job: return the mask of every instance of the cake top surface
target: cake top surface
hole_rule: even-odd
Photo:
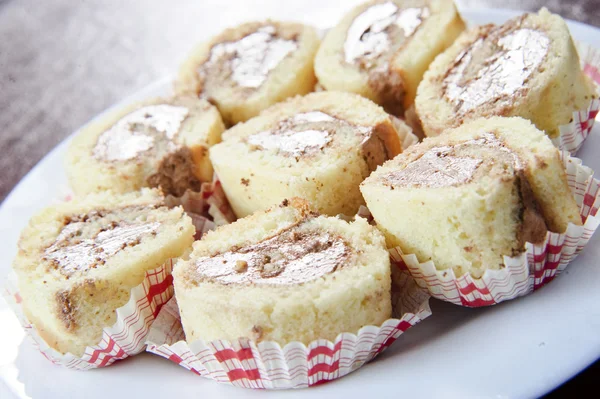
[[[191,112],[190,108],[181,104],[176,100],[164,100],[164,103],[143,105],[123,116],[105,131],[100,134],[92,151],[95,158],[102,162],[118,162],[131,161],[145,155],[152,156],[176,151],[181,146],[176,142],[183,123]]]
[[[361,126],[350,123],[345,120],[319,110],[302,112],[289,117],[285,117],[274,124],[270,129],[261,131],[250,135],[245,138],[251,150],[270,150],[284,156],[289,156],[294,158],[310,156],[321,152],[327,147],[333,144],[336,135],[343,135],[358,143],[366,143],[372,135],[373,128],[369,126]]]
[[[269,108],[260,115],[241,125],[229,130],[223,142],[215,147],[234,145],[240,141],[250,156],[264,159],[261,153],[266,152],[280,157],[285,165],[292,167],[302,161],[314,161],[321,158],[330,159],[331,155],[341,152],[354,153],[360,151],[372,171],[386,160],[392,158],[401,151],[401,145],[397,134],[389,116],[378,106],[366,99],[354,94],[334,92],[322,92],[294,98]],[[361,113],[353,112],[357,107],[361,107]]]
[[[241,28],[245,34],[241,37],[229,40],[224,39],[212,45],[207,60],[198,69],[198,73],[204,80],[204,90],[209,90],[213,87],[223,86],[224,84],[248,90],[255,90],[262,86],[269,74],[287,57],[299,48],[298,38],[299,32],[289,28],[285,29],[279,24],[267,22],[263,24],[247,24]]]
[[[101,128],[94,127],[86,137],[85,150],[98,165],[93,165],[96,169],[108,175],[116,173],[118,178],[138,186],[160,187],[166,195],[182,196],[187,189],[199,191],[201,183],[198,177],[197,161],[194,156],[204,147],[208,147],[211,133],[218,124],[220,117],[215,107],[206,101],[190,95],[181,95],[170,98],[156,98],[134,106]]]
[[[200,257],[193,261],[199,277],[223,284],[289,285],[306,283],[333,272],[344,265],[350,256],[352,250],[344,239],[334,233],[316,229],[302,223],[279,232],[273,236],[256,243],[247,244],[210,257]]]
[[[66,276],[89,271],[105,264],[107,260],[128,247],[132,247],[139,244],[144,238],[156,235],[161,223],[157,218],[148,218],[148,212],[159,208],[158,204],[144,204],[111,209],[99,209],[63,217],[63,224],[58,235],[52,244],[43,249],[42,259],[49,262],[50,266]]]
[[[194,245],[194,251],[186,264],[187,278],[193,282],[208,282],[226,285],[232,284],[246,286],[258,285],[285,286],[301,284],[313,281],[332,273],[346,265],[357,252],[349,242],[355,242],[346,235],[346,223],[338,219],[321,216],[311,210],[307,201],[299,198],[292,198],[283,201],[280,205],[254,214],[229,225],[222,226],[210,233]]]
[[[478,28],[478,34],[475,38],[456,58],[443,79],[443,94],[454,106],[457,113],[466,113],[488,103],[503,105],[510,102],[514,97],[524,94],[527,90],[527,84],[533,73],[538,71],[549,51],[550,45],[550,40],[544,31],[526,14],[499,26],[489,25]]]
[[[387,0],[370,4],[358,15],[354,18],[347,31],[343,47],[343,54],[345,62],[358,65],[362,68],[368,70],[388,62],[391,55],[400,49],[407,39],[412,36],[429,16],[430,12],[427,1],[420,0],[410,1],[403,1],[401,6],[396,2]]]
[[[211,147],[211,159],[216,157],[223,159],[235,152],[245,160],[269,167],[298,168],[305,168],[307,163],[312,164],[338,162],[349,157],[363,157],[370,171],[401,152],[401,143],[390,117],[378,106],[367,99],[354,94],[330,91],[298,96],[270,107],[257,116],[241,124],[236,125],[224,133],[222,142]],[[358,108],[362,112],[354,112]]]
[[[477,173],[492,177],[500,177],[507,176],[522,168],[520,159],[512,150],[505,146],[504,142],[491,132],[485,132],[471,139],[453,143],[449,139],[447,145],[439,143],[428,146],[427,141],[413,149],[408,159],[400,157],[398,160],[400,168],[385,173],[382,177],[383,182],[394,188],[439,188],[457,186],[468,183],[472,180]]]
[[[446,202],[446,198],[462,202],[471,195],[487,203],[489,192],[498,192],[499,187],[507,188],[518,195],[517,204],[508,195],[504,197],[510,206],[520,207],[517,216],[521,221],[517,230],[515,252],[510,256],[515,256],[524,248],[525,242],[540,243],[545,239],[548,228],[539,200],[531,186],[527,169],[530,160],[522,148],[514,147],[514,141],[509,141],[507,132],[500,131],[491,126],[483,130],[470,131],[467,125],[410,147],[405,153],[387,164],[366,180],[366,185],[377,185],[394,190],[395,194],[411,199],[414,204],[426,204],[419,201],[431,201],[439,206]],[[459,191],[446,190],[448,197],[422,190],[436,190],[441,188],[450,189],[458,187]],[[497,123],[502,118],[496,118]],[[438,197],[442,202],[437,202]]]
[[[271,130],[264,131],[248,136],[247,139],[249,145],[255,147],[262,149],[272,149],[276,150],[282,154],[295,157],[309,154],[321,150],[331,142],[332,138],[328,130],[317,127],[328,122],[334,122],[336,119],[320,111],[311,111],[313,112],[300,113],[290,118],[282,120]]]

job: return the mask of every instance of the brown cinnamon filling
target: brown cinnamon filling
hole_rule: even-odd
[[[306,283],[333,272],[344,265],[351,255],[352,250],[342,238],[333,234],[321,231],[309,231],[301,228],[297,225],[261,242],[249,245],[210,257],[204,257],[196,260],[197,271],[201,279],[213,280],[223,284],[256,284],[289,285]]]
[[[370,171],[374,171],[377,167],[381,165],[386,161],[393,158],[396,154],[394,154],[390,151],[388,146],[392,146],[389,142],[390,138],[390,133],[387,127],[383,125],[377,125],[372,129],[370,133],[365,135],[361,144],[361,148],[364,159]],[[395,132],[391,134],[396,134]]]
[[[57,306],[56,307],[58,314],[64,325],[67,331],[75,331],[77,327],[76,317],[76,313],[77,307],[75,303],[74,299],[69,291],[65,290],[61,290],[55,294],[55,298]]]
[[[373,89],[380,97],[386,111],[398,115],[403,111],[404,90],[402,77],[391,70],[390,65],[393,56],[405,45],[407,41],[430,15],[429,9],[424,1],[404,2],[402,9],[392,1],[383,2],[372,5],[356,17],[348,29],[344,46],[344,62],[357,65],[361,70],[369,72],[369,83]]]
[[[159,164],[157,172],[151,175],[147,179],[149,187],[160,187],[164,194],[179,197],[183,196],[188,189],[197,192],[201,191],[201,183],[194,173],[196,167],[190,149],[186,147],[182,147],[177,150],[166,155]]]
[[[464,113],[492,102],[495,106],[502,105],[511,105],[513,97],[524,95],[527,91],[527,84],[533,73],[537,71],[544,60],[549,50],[550,40],[542,31],[532,28],[523,26],[525,19],[522,17],[500,26],[489,25],[484,27],[484,31],[479,38],[458,56],[446,75],[443,82],[443,94],[455,107],[455,112]]]
[[[252,90],[259,88],[266,80],[269,73],[279,65],[285,58],[298,49],[297,34],[290,34],[278,31],[275,26],[267,25],[259,28],[236,41],[229,41],[216,44],[211,48],[208,60],[198,68],[198,72],[204,83],[203,91],[208,92],[224,85]]]
[[[88,270],[105,264],[107,260],[125,248],[139,244],[144,237],[155,235],[161,223],[146,221],[146,215],[149,209],[156,209],[155,204],[145,206],[135,206],[109,210],[96,210],[85,214],[72,216],[64,220],[64,226],[53,244],[46,248],[42,258],[65,275],[69,276],[77,272],[84,272]],[[126,216],[128,220],[123,220]]]
[[[548,228],[539,205],[528,181],[522,170],[517,172],[519,188],[519,192],[523,206],[520,217],[522,221],[520,228],[517,234],[517,253],[522,252],[525,248],[525,243],[528,242],[535,244],[544,242]]]
[[[130,161],[145,165],[145,169],[157,171],[146,178],[149,187],[160,187],[165,195],[182,196],[188,189],[199,192],[201,183],[194,173],[196,167],[190,149],[175,142],[182,124],[189,114],[189,109],[185,107],[166,104],[160,104],[143,107],[125,116],[99,137],[93,152],[96,159],[109,163]]]
[[[404,100],[406,92],[404,85],[404,81],[401,75],[397,72],[392,70],[386,64],[386,68],[379,68],[372,70],[369,74],[368,83],[374,92],[378,93],[379,99],[384,110],[390,114],[396,116],[401,116],[405,113]]]

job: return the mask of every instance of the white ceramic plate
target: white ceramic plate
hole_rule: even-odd
[[[245,390],[220,384],[197,376],[166,360],[149,354],[143,354],[104,369],[80,372],[54,366],[39,354],[25,337],[15,317],[0,297],[0,397],[89,398],[122,397],[244,397],[371,397],[534,397],[549,391],[573,376],[600,356],[600,236],[596,235],[575,262],[556,280],[535,294],[485,309],[468,309],[432,300],[432,316],[403,335],[396,343],[373,362],[342,379],[309,389],[282,392]],[[66,185],[62,163],[68,139],[47,155],[16,187],[0,208],[0,286],[2,286],[15,252],[18,234],[33,213],[60,195],[60,188]],[[588,166],[600,172],[600,126],[598,123],[579,155]],[[471,23],[501,22],[520,13],[506,10],[464,10],[463,15]],[[571,32],[576,39],[600,48],[600,30],[580,23],[570,22]],[[124,103],[167,93],[170,87],[169,80],[165,79],[128,98]]]

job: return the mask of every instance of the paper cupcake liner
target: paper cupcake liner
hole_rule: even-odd
[[[600,205],[600,180],[593,178],[593,170],[582,165],[581,160],[570,157],[567,152],[562,152],[561,157],[566,167],[568,183],[580,208],[583,226],[569,224],[565,234],[548,232],[544,243],[536,244],[526,243],[526,251],[517,257],[504,257],[504,268],[497,270],[486,270],[481,278],[473,278],[469,273],[457,278],[452,269],[438,270],[432,261],[420,263],[414,254],[403,254],[399,247],[390,250],[392,261],[400,269],[409,271],[420,287],[427,288],[432,297],[466,307],[481,307],[495,304],[531,293],[553,280],[578,255],[588,242],[600,223],[600,219],[596,216]]]
[[[52,363],[73,369],[84,370],[108,366],[118,360],[132,356],[144,351],[146,338],[153,322],[156,318],[162,306],[172,298],[174,292],[171,275],[174,259],[170,259],[157,268],[146,272],[143,282],[131,290],[130,299],[126,304],[116,310],[117,319],[113,326],[104,327],[101,341],[96,345],[87,347],[82,357],[69,353],[63,354],[52,348],[41,338],[33,324],[27,319],[21,307],[22,299],[18,291],[17,278],[15,273],[11,272],[8,277],[8,283],[4,294],[9,305],[17,316],[24,329],[32,339],[35,346]]]
[[[407,273],[401,273],[399,277],[394,279],[395,283],[393,290],[394,316],[399,318],[388,319],[380,326],[365,326],[356,333],[340,333],[334,342],[323,339],[313,341],[308,345],[298,342],[293,342],[281,347],[278,343],[271,341],[264,341],[257,344],[246,337],[234,341],[220,340],[208,342],[200,340],[187,344],[183,330],[175,297],[163,307],[151,329],[147,344],[147,351],[170,360],[195,373],[219,382],[247,388],[272,389],[305,388],[342,377],[361,367],[388,347],[406,330],[430,315],[429,296],[425,290],[421,289]]]
[[[231,223],[237,219],[231,208],[223,190],[221,183],[215,175],[212,182],[202,183],[200,192],[188,190],[180,198],[169,194],[165,198],[165,204],[169,207],[182,206],[187,215],[189,215],[196,230],[195,238],[199,239],[207,232],[214,229],[220,225]],[[52,202],[57,203],[69,201],[73,199],[74,195],[73,191],[67,186],[59,187],[59,194]]]
[[[589,106],[585,109],[573,112],[572,120],[566,125],[559,126],[560,135],[552,140],[555,146],[574,155],[581,147],[593,128],[594,122],[600,108],[600,100],[596,98],[591,100]],[[600,51],[584,43],[578,42],[576,45],[580,58],[582,70],[596,85],[600,84]]]
[[[223,190],[220,182],[215,174],[212,182],[203,183],[200,192],[188,190],[180,197],[175,197],[169,194],[165,200],[166,204],[170,207],[181,205],[185,211],[191,218],[196,230],[196,239],[200,239],[202,235],[220,225],[231,223],[237,219],[230,206]]]
[[[52,348],[40,337],[35,328],[27,319],[21,308],[21,298],[18,291],[17,276],[13,271],[9,275],[5,295],[9,304],[36,346],[45,357],[54,363],[70,368],[82,370],[108,366],[116,361],[141,352],[145,349],[145,340],[150,328],[160,309],[174,295],[171,272],[175,259],[169,259],[166,263],[155,269],[147,272],[142,284],[132,289],[130,299],[127,304],[117,310],[117,322],[112,326],[104,329],[101,342],[94,346],[86,348],[84,356],[79,357],[69,353],[62,354]],[[200,192],[187,191],[182,197],[166,196],[165,203],[171,207],[181,205],[191,218],[196,230],[196,238],[200,239],[203,234],[219,225],[236,221],[219,180],[215,177],[212,182],[202,184]],[[71,189],[65,186],[61,188],[55,202],[70,201],[74,195]]]
[[[403,151],[409,147],[419,142],[418,136],[414,134],[413,130],[406,122],[399,118],[390,114],[390,117],[394,126],[395,127],[402,146]]]

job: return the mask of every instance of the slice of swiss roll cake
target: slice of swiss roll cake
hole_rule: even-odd
[[[197,241],[189,258],[178,262],[173,273],[177,301],[187,341],[235,340],[246,337],[256,341],[276,341],[283,346],[292,341],[307,343],[317,339],[334,340],[339,333],[346,332],[356,333],[362,326],[379,325],[391,316],[391,292],[390,262],[382,234],[360,217],[351,224],[338,218],[321,216],[310,211],[306,202],[299,199],[289,199],[279,205],[252,215],[208,233],[201,241]]]
[[[312,92],[316,82],[313,69],[313,59],[319,45],[318,35],[312,27],[298,23],[269,21],[262,22],[250,22],[226,30],[210,40],[199,45],[182,65],[175,86],[177,92],[198,95],[216,105],[221,113],[225,122],[230,125],[249,119],[271,105],[292,96]]]
[[[457,126],[469,119],[492,116],[518,116],[531,120],[540,130],[544,130],[552,139],[559,135],[559,126],[570,122],[573,112],[586,108],[593,97],[597,95],[593,84],[582,71],[578,54],[565,21],[559,16],[542,9],[536,14],[526,14],[510,20],[502,25],[487,25],[475,27],[465,33],[447,50],[434,60],[417,90],[416,109],[426,135],[435,136],[447,128]]]
[[[524,119],[495,117],[469,122],[437,137],[426,139],[376,170],[361,186],[361,190],[379,228],[385,233],[390,248],[399,246],[404,254],[415,254],[420,262],[432,260],[438,270],[453,269],[457,277],[468,273],[477,278],[486,270],[503,268],[503,256],[515,256],[525,250],[525,242],[539,243],[544,241],[547,231],[563,233],[569,223],[581,225],[579,210],[567,183],[566,174],[558,152],[546,135]]]
[[[143,187],[158,187],[166,194],[181,196],[187,190],[200,191],[201,182],[212,181],[213,170],[208,157],[208,148],[220,141],[224,126],[217,109],[206,101],[190,96],[177,96],[169,99],[158,98],[132,105],[84,128],[73,140],[67,153],[66,170],[72,189],[78,194],[109,190],[120,193],[138,190]]]
[[[17,275],[23,311],[38,333],[48,345],[63,354],[68,352],[80,357],[87,346],[94,346],[100,342],[105,327],[111,327],[117,320],[116,310],[127,303],[132,289],[142,283],[146,272],[156,268],[171,258],[179,257],[190,248],[193,241],[194,228],[189,217],[185,215],[181,207],[169,208],[164,205],[163,198],[156,190],[144,189],[138,192],[116,195],[106,192],[92,194],[47,208],[32,218],[21,234],[18,253],[12,265]]]
[[[464,24],[452,0],[434,0],[430,1],[414,0],[377,0],[367,2],[354,8],[326,35],[315,59],[315,71],[320,84],[328,90],[337,90],[353,92],[366,97],[381,105],[389,112],[395,115],[400,115],[413,103],[419,83],[429,65],[437,55],[448,47],[464,29]]]
[[[242,217],[280,202],[284,199],[296,196],[307,199],[317,211],[332,216],[342,213],[353,216],[363,202],[358,186],[377,166],[401,152],[400,141],[388,114],[380,107],[368,100],[355,94],[336,92],[321,92],[295,98],[273,106],[255,117],[226,131],[223,142],[211,148],[210,157],[230,203],[236,215]]]

